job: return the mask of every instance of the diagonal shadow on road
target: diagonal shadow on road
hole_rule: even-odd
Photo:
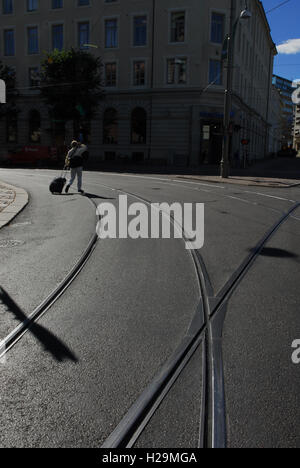
[[[98,195],[85,192],[84,195],[85,196],[88,198],[92,199],[93,198],[97,199],[110,200],[115,200],[115,198],[112,198],[101,196]]]
[[[29,326],[28,330],[43,346],[46,352],[49,352],[57,361],[62,362],[68,360],[78,363],[78,359],[70,349],[60,340],[51,332],[39,324],[34,322]],[[18,305],[14,301],[4,289],[0,286],[0,300],[4,305],[15,317],[21,323],[25,322],[28,318]]]
[[[294,254],[294,253],[283,249],[267,247],[264,247],[261,251],[259,255],[261,256],[283,258],[298,258],[298,255]],[[249,251],[253,252],[254,250],[252,249]]]

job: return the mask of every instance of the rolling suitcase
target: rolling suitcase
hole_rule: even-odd
[[[66,183],[66,172],[67,172],[66,168],[64,168],[60,177],[54,179],[51,183],[49,187],[50,192],[53,194],[61,194]]]

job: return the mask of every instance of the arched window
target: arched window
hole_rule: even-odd
[[[131,143],[134,144],[146,144],[147,136],[147,115],[146,111],[142,108],[136,108],[132,111],[131,120]]]
[[[36,110],[32,109],[29,113],[29,141],[33,143],[40,143],[41,139],[41,120],[40,113]]]
[[[103,117],[103,143],[106,144],[117,144],[118,142],[118,114],[116,110],[112,108],[108,109],[105,110]]]

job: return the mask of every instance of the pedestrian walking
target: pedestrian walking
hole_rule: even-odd
[[[84,161],[86,160],[88,155],[88,151],[87,146],[75,140],[73,140],[71,144],[71,148],[68,153],[66,158],[65,165],[71,169],[71,177],[65,189],[65,192],[68,193],[70,188],[74,182],[76,177],[77,177],[78,194],[79,193],[83,194],[84,192],[82,189],[82,177]]]

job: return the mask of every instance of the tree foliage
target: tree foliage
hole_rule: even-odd
[[[51,118],[54,122],[79,121],[82,119],[92,119],[102,96],[101,85],[101,60],[86,51],[72,49],[60,51],[56,50],[51,53],[46,55],[42,63],[41,81],[40,85],[41,95],[48,107]]]

